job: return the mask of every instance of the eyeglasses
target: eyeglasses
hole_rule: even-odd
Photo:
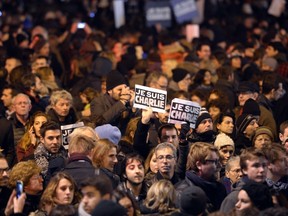
[[[156,158],[156,159],[160,161],[163,161],[165,158],[167,161],[171,161],[174,157],[175,158],[174,156],[170,155],[165,155],[167,156],[161,155]]]
[[[216,165],[220,164],[219,163],[219,159],[211,160],[213,159],[209,159],[205,160],[205,163],[214,163]]]
[[[43,178],[42,175],[34,175],[29,179],[34,180],[38,180]]]
[[[0,168],[0,175],[3,175],[5,171],[6,173],[10,171],[9,167],[5,168]]]

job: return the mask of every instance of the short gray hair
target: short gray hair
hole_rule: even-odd
[[[60,99],[64,99],[69,101],[72,106],[73,99],[72,95],[67,91],[65,90],[57,90],[53,92],[50,98],[50,103],[53,107],[53,105],[57,105],[56,104]]]
[[[169,148],[173,151],[173,155],[175,158],[176,160],[177,158],[177,151],[176,147],[172,144],[167,142],[163,142],[163,143],[158,144],[155,149],[155,153],[157,156],[157,151],[160,150]]]

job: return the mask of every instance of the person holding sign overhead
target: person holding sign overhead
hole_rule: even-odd
[[[124,77],[120,72],[116,71],[111,71],[107,76],[106,85],[106,89],[107,93],[102,96],[98,98],[93,99],[91,103],[91,120],[98,126],[105,124],[110,124],[119,128],[121,132],[124,132],[129,119],[132,117],[132,111],[131,106],[133,102],[134,98],[134,93],[127,85],[127,83]]]

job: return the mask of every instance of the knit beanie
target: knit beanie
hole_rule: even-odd
[[[106,124],[99,126],[95,128],[95,132],[96,132],[100,139],[107,139],[113,143],[117,145],[119,142],[121,138],[121,133],[119,129],[115,126],[113,126],[109,124]]]
[[[127,85],[127,83],[123,75],[119,72],[115,70],[112,71],[107,74],[106,83],[106,90],[108,91],[120,85],[125,84]]]
[[[219,133],[221,134],[218,134],[215,140],[214,145],[215,146],[216,146],[219,151],[222,147],[227,146],[232,146],[234,150],[234,142],[229,136],[224,133]]]
[[[176,68],[172,70],[173,75],[172,78],[176,83],[184,79],[189,72],[187,70],[180,68]]]
[[[253,143],[254,143],[257,137],[258,136],[262,134],[267,134],[271,139],[273,143],[274,139],[274,136],[270,128],[265,126],[260,126],[262,127],[258,127],[255,132],[255,134],[253,138]]]
[[[239,134],[243,133],[249,124],[252,120],[257,119],[257,117],[250,114],[247,114],[245,113],[241,115],[237,118],[236,123],[237,134]]]
[[[242,188],[242,190],[246,191],[250,199],[254,206],[260,210],[260,211],[265,209],[268,208],[273,207],[272,197],[268,187],[262,183],[260,183],[252,181],[248,181]]]
[[[180,207],[181,213],[189,215],[198,215],[204,212],[206,208],[206,204],[207,198],[205,193],[200,187],[196,186],[190,186],[187,188],[181,193],[180,203]]]
[[[248,99],[245,103],[243,107],[243,111],[242,114],[250,114],[256,116],[260,116],[261,111],[260,110],[259,104],[254,100],[250,98],[251,99]]]
[[[201,108],[199,115],[196,121],[195,128],[195,130],[204,119],[208,119],[208,118],[212,119],[211,115],[209,113],[206,109],[207,108]]]

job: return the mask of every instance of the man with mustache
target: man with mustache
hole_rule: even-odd
[[[41,173],[43,176],[45,180],[47,180],[46,176],[48,171],[49,163],[50,161],[54,160],[56,162],[55,158],[60,157],[65,157],[66,159],[67,155],[66,151],[62,145],[62,135],[61,130],[59,124],[56,123],[52,121],[48,121],[41,126],[40,131],[41,138],[41,142],[37,147],[35,150],[34,155],[35,160],[37,164],[41,169]],[[55,167],[62,167],[62,163],[57,166],[52,166]]]
[[[8,186],[9,174],[9,167],[7,161],[5,157],[1,152],[0,155],[0,215],[4,215],[4,212],[11,193],[12,191],[6,186]]]

